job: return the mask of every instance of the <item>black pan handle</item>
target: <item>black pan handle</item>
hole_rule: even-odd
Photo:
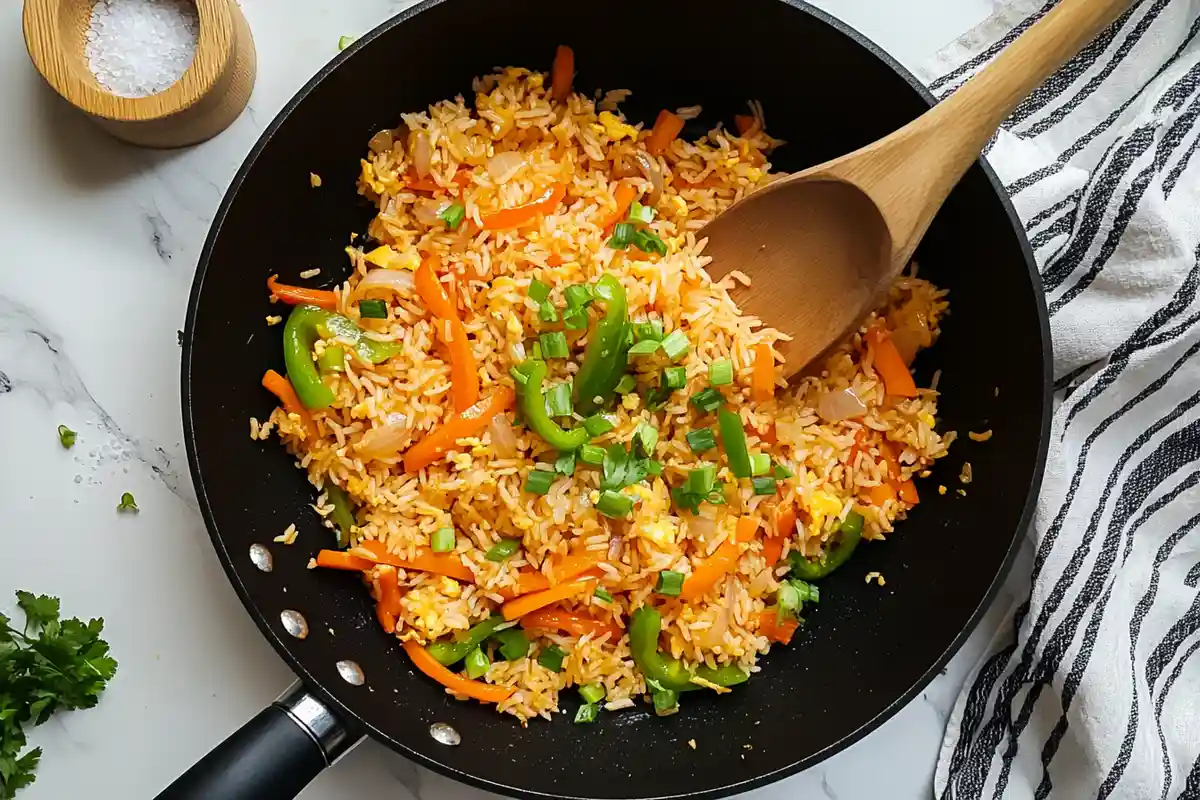
[[[265,709],[226,739],[158,795],[156,800],[291,800],[323,770],[360,739],[347,732],[339,719],[325,706],[297,683],[277,701]]]

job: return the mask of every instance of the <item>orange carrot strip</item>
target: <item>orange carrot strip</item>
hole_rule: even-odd
[[[288,379],[273,370],[267,370],[262,379],[262,385],[279,399],[285,411],[290,414],[294,413],[299,416],[310,441],[316,439],[317,435],[315,425],[309,412],[296,395],[294,388]]]
[[[874,367],[883,379],[887,394],[903,397],[916,397],[917,389],[911,374],[885,327],[876,325],[867,330],[866,338],[874,351]]]
[[[430,176],[421,179],[414,171],[405,176],[405,183],[408,188],[416,191],[435,192],[446,188],[439,184]],[[472,170],[461,166],[450,181],[461,188],[465,188],[470,183],[472,176]]]
[[[492,395],[476,403],[469,408],[453,416],[406,452],[404,458],[404,467],[407,472],[416,472],[434,462],[455,446],[458,439],[480,435],[494,416],[511,408],[515,398],[511,389],[502,386],[496,388]]]
[[[795,632],[799,626],[799,622],[793,618],[787,616],[780,624],[776,609],[767,609],[759,613],[758,632],[773,642],[789,644]]]
[[[547,214],[552,212],[564,198],[566,194],[566,186],[562,184],[555,184],[547,189],[539,199],[526,204],[504,209],[488,214],[482,215],[481,219],[485,230],[500,230],[518,227],[534,219],[540,214]]]
[[[754,347],[754,359],[751,384],[753,399],[757,402],[764,402],[771,399],[774,393],[774,358],[769,344],[761,343]]]
[[[691,603],[703,596],[720,579],[734,569],[741,554],[740,544],[751,541],[759,526],[759,520],[749,516],[742,516],[738,521],[734,537],[725,541],[713,554],[699,564],[684,582],[679,597],[685,603]]]
[[[480,390],[480,382],[476,360],[467,337],[467,330],[458,318],[439,318],[435,324],[440,339],[447,348],[450,356],[451,376],[451,392],[455,410],[461,412],[471,407],[479,400]]]
[[[453,553],[437,553],[418,551],[412,559],[403,558],[389,552],[385,544],[376,540],[364,540],[349,551],[353,555],[360,556],[377,564],[383,564],[406,569],[447,576],[465,582],[474,583],[474,574],[462,562],[460,557]]]
[[[282,302],[292,305],[308,304],[317,306],[327,310],[336,310],[337,304],[337,295],[333,291],[294,286],[278,283],[278,275],[271,275],[267,281],[267,286],[272,295]]]
[[[353,571],[366,571],[375,566],[373,561],[341,551],[327,550],[319,550],[316,559],[317,567]]]
[[[568,610],[558,607],[547,607],[528,613],[520,619],[522,627],[528,629],[540,629],[564,631],[577,636],[591,635],[597,638],[606,634],[611,634],[609,644],[614,643],[622,636],[622,631],[617,625],[596,619],[584,613]]]
[[[596,557],[589,555],[577,555],[573,554],[565,557],[552,570],[555,580],[559,582],[574,579],[593,570],[597,561]],[[530,570],[518,572],[518,586],[515,592],[508,590],[500,591],[507,599],[549,589],[551,585],[550,580],[543,572]]]
[[[627,181],[619,181],[614,191],[615,209],[603,221],[603,228],[608,235],[614,226],[625,218],[632,203],[636,197],[636,191],[632,184]]]
[[[376,574],[376,584],[378,596],[376,606],[376,616],[386,633],[394,633],[396,622],[402,612],[401,597],[396,569],[391,566],[380,566]]]
[[[684,121],[671,111],[664,109],[659,114],[649,136],[645,141],[647,151],[653,155],[661,155],[684,128]]]
[[[570,95],[575,69],[575,62],[573,50],[569,46],[561,45],[557,48],[551,71],[552,84],[551,93],[552,99],[556,102],[563,102]]]
[[[518,619],[526,614],[584,591],[590,591],[594,584],[594,580],[577,580],[559,584],[551,588],[519,597],[505,603],[502,607],[502,612],[506,620]]]
[[[442,665],[417,642],[409,640],[402,645],[416,667],[427,676],[456,693],[487,703],[500,703],[507,699],[515,692],[515,688],[498,686],[465,678],[452,672]]]
[[[436,256],[430,256],[422,260],[414,275],[414,283],[418,294],[428,311],[436,317],[445,318],[458,318],[457,311],[438,276],[440,261]]]

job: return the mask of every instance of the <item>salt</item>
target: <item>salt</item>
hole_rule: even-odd
[[[199,36],[198,11],[192,0],[97,0],[92,9],[90,24],[86,37],[85,54],[92,72],[102,87],[113,94],[125,97],[146,97],[166,90],[182,76],[192,62]]]

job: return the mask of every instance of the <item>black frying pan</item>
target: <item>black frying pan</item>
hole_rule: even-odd
[[[526,797],[601,798],[715,797],[763,785],[818,762],[860,738],[917,694],[963,642],[1001,583],[1039,485],[1048,430],[1051,355],[1046,312],[1030,248],[997,180],[983,164],[973,167],[950,197],[917,253],[923,275],[951,290],[952,310],[940,342],[917,362],[920,382],[941,368],[942,418],[947,429],[995,431],[986,445],[962,440],[934,471],[919,505],[890,541],[862,547],[852,563],[822,585],[823,600],[791,647],[774,649],[756,678],[726,696],[696,694],[677,715],[658,719],[644,708],[605,715],[597,726],[535,721],[526,728],[480,704],[457,702],[412,668],[398,645],[375,622],[370,599],[355,575],[306,569],[307,560],[329,537],[309,508],[314,491],[279,445],[248,440],[247,417],[265,418],[275,402],[258,384],[265,368],[282,369],[279,329],[266,327],[265,277],[277,271],[285,281],[314,266],[329,282],[340,281],[348,232],[362,231],[372,212],[353,193],[359,157],[372,133],[439,99],[470,91],[471,78],[499,64],[548,69],[556,44],[570,44],[576,52],[577,88],[631,88],[628,114],[649,121],[662,107],[703,104],[700,130],[743,111],[748,98],[764,102],[770,133],[790,142],[772,158],[781,170],[796,170],[868,143],[917,116],[932,100],[915,79],[863,38],[807,5],[774,1],[612,0],[599,5],[543,0],[447,0],[423,3],[364,36],[305,87],[267,130],[235,178],[214,223],[199,265],[188,311],[182,370],[183,418],[193,477],[214,546],[247,610],[306,687],[286,704],[268,709],[163,794],[173,798],[291,798],[349,741],[368,734],[430,768],[485,789]],[[310,631],[303,641],[288,634],[280,618],[285,609],[303,613]],[[429,733],[433,723],[446,723],[461,735],[461,746],[443,745]],[[294,520],[302,532],[294,547],[271,545],[272,536]],[[953,492],[963,460],[972,462],[975,478],[965,498]],[[253,543],[270,547],[274,570],[260,571],[249,556]],[[347,659],[360,665],[366,683],[352,686],[336,666]],[[886,590],[863,582],[871,569],[887,576]],[[310,171],[324,177],[322,190],[307,188]]]

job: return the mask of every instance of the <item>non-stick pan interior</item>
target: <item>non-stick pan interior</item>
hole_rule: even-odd
[[[679,715],[658,719],[645,709],[605,715],[597,725],[572,725],[568,714],[522,726],[484,706],[454,701],[412,669],[397,644],[378,629],[366,591],[352,574],[306,570],[308,559],[329,538],[309,507],[314,491],[277,443],[250,441],[247,418],[265,419],[275,402],[258,383],[265,368],[282,369],[279,328],[267,327],[266,277],[296,280],[300,271],[319,266],[328,284],[341,279],[350,232],[362,232],[370,211],[354,194],[359,159],[372,132],[398,123],[398,114],[459,93],[471,99],[471,78],[501,64],[547,69],[558,43],[575,48],[579,88],[632,88],[628,114],[650,122],[659,109],[701,104],[704,127],[744,112],[747,99],[763,101],[769,133],[788,141],[773,160],[779,169],[794,170],[867,143],[918,115],[928,102],[913,80],[861,39],[809,9],[771,0],[566,3],[548,0],[447,0],[385,25],[349,50],[299,96],[264,138],[230,190],[201,262],[189,315],[184,374],[185,422],[197,489],[220,556],[247,607],[281,654],[336,707],[393,747],[447,773],[501,792],[596,798],[645,798],[729,792],[776,778],[827,755],[870,729],[935,675],[986,603],[1003,572],[1039,477],[1046,420],[1048,344],[1044,312],[1027,248],[997,187],[981,167],[973,168],[940,214],[918,254],[922,274],[950,290],[951,311],[940,342],[917,362],[921,384],[941,369],[942,424],[962,437],[922,486],[922,501],[887,543],[871,544],[823,585],[822,600],[793,644],[762,660],[762,673],[729,695],[689,694]],[[311,633],[300,641],[283,632],[279,613],[287,608],[304,613]],[[462,734],[462,745],[448,748],[428,735],[433,722],[448,722]],[[361,664],[367,683],[356,688],[340,678],[335,664],[345,658]],[[275,569],[257,571],[247,553],[252,542],[272,546]],[[294,546],[272,545],[270,539],[294,521],[302,533]],[[971,463],[975,481],[964,487],[958,479],[964,460]],[[971,430],[995,433],[986,444],[966,439]],[[872,570],[885,576],[886,587],[862,580]],[[561,698],[571,714],[577,700],[572,691]],[[309,173],[322,175],[322,188],[309,188]]]

